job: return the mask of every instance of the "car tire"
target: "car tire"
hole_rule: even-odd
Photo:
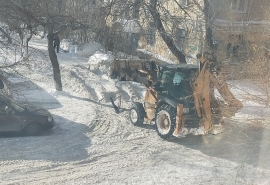
[[[146,114],[142,104],[138,102],[133,102],[133,104],[131,108],[129,113],[130,121],[131,121],[133,125],[138,126],[139,126],[143,125],[144,119]]]
[[[176,109],[171,106],[167,104],[163,104],[157,109],[156,114],[155,124],[156,130],[159,136],[164,139],[167,139],[171,137],[175,129],[176,125]]]
[[[25,128],[24,131],[27,136],[35,136],[40,134],[41,132],[41,128],[40,124],[36,123],[32,123],[28,124]]]

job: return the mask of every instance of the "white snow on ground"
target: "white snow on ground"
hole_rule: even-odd
[[[11,89],[16,92],[16,98],[22,101],[27,101],[41,105],[49,110],[53,115],[56,125],[53,129],[37,137],[0,137],[0,144],[0,184],[108,184],[199,184],[269,184],[270,170],[209,156],[199,151],[174,142],[170,142],[159,138],[152,126],[134,127],[128,119],[128,110],[116,115],[109,101],[109,95],[117,99],[117,105],[121,94],[121,107],[128,109],[132,100],[140,102],[144,87],[134,82],[120,82],[108,78],[106,70],[109,66],[112,56],[96,52],[90,59],[79,57],[70,53],[57,53],[61,67],[62,81],[64,90],[60,92],[54,90],[52,71],[50,64],[47,60],[46,41],[35,38],[31,41],[31,46],[44,52],[45,56],[31,48],[30,67],[19,66],[16,70],[23,74],[25,78],[15,75],[8,78],[13,84]],[[240,117],[247,109],[236,115]],[[97,62],[92,67],[92,62]]]
[[[104,52],[105,50],[105,48],[99,43],[93,41],[89,43],[84,45],[85,46],[81,47],[79,51],[77,52],[78,56],[86,57],[87,58],[93,55],[94,53],[99,52]]]

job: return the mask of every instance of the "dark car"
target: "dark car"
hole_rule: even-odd
[[[46,110],[42,108],[30,105],[22,104],[8,97],[0,95],[0,132],[22,132],[27,135],[37,135],[41,133],[41,132],[49,129],[53,127],[54,125],[54,121],[52,116],[49,111]]]

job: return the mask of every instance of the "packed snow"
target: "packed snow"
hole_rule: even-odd
[[[37,38],[33,38],[30,44],[30,54],[28,58],[28,65],[19,65],[3,73],[7,78],[14,98],[23,102],[41,105],[52,113],[56,124],[54,128],[37,137],[0,136],[0,146],[1,184],[119,184],[161,184],[229,184],[270,184],[269,127],[267,123],[269,110],[259,102],[251,98],[246,102],[244,96],[250,96],[246,90],[250,92],[256,90],[249,86],[249,82],[235,81],[230,82],[232,90],[245,105],[234,117],[225,119],[225,132],[218,135],[195,136],[189,135],[183,138],[176,138],[169,141],[161,139],[157,134],[152,125],[146,125],[142,127],[134,127],[129,120],[128,113],[132,101],[142,101],[142,96],[145,88],[136,82],[121,82],[109,78],[108,75],[114,56],[101,50],[96,51],[88,58],[72,53],[59,52],[57,56],[60,63],[63,87],[63,92],[55,91],[52,73],[52,68],[48,59],[46,40]],[[117,105],[121,106],[124,111],[119,114],[116,114],[109,100],[110,95],[114,98]]]

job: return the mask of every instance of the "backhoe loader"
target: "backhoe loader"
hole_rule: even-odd
[[[156,76],[151,72],[154,72],[157,66],[156,64],[157,62],[156,61],[140,59],[115,59],[113,63],[113,65],[111,69],[110,76],[112,79],[116,79],[116,78],[121,81],[133,81],[145,84],[147,81],[147,76],[150,75],[153,77]]]
[[[234,97],[229,89],[224,77],[215,63],[205,54],[203,55],[197,55],[201,65],[179,64],[168,64],[159,67],[158,75],[155,81],[151,80],[151,85],[149,85],[145,94],[143,103],[137,102],[133,102],[133,105],[130,110],[129,115],[131,121],[135,126],[139,126],[147,122],[148,123],[154,122],[157,133],[162,138],[167,139],[171,137],[172,135],[177,136],[185,129],[203,128],[203,133],[202,135],[210,133],[217,134],[215,128],[220,128],[223,116],[233,115],[235,113],[242,107],[242,103]],[[214,88],[216,88],[223,98],[224,101],[216,99],[214,95]],[[230,110],[230,114],[224,114],[229,110]]]

